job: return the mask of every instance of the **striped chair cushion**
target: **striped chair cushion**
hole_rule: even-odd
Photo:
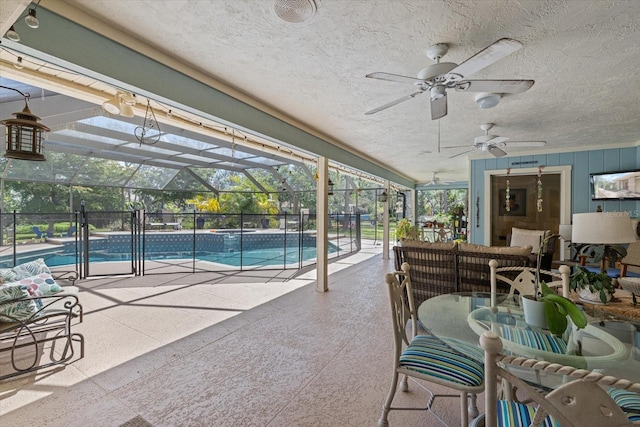
[[[640,421],[640,394],[635,392],[625,390],[617,389],[612,387],[607,391],[617,405],[621,407],[627,416],[631,421]],[[631,410],[634,412],[627,412],[627,410]]]
[[[482,364],[483,364],[484,360],[484,352],[482,348],[478,345],[474,345],[464,341],[455,338],[439,336],[438,338],[455,351],[459,352],[468,357],[470,357],[474,360]]]
[[[512,401],[498,400],[497,403],[497,425],[501,427],[527,427],[530,425],[535,413],[535,408],[524,404]],[[549,416],[547,416],[542,426],[545,427],[561,427],[559,423]]]
[[[501,330],[502,338],[509,341],[536,349],[559,354],[564,354],[567,350],[567,342],[561,338],[551,334],[547,334],[528,329],[505,325],[501,325]]]
[[[400,356],[399,366],[426,375],[466,386],[481,386],[484,378],[483,362],[479,362],[456,351],[435,337],[424,335],[418,335],[411,342]]]

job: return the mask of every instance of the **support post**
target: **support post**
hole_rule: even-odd
[[[387,195],[386,199],[383,204],[383,246],[382,259],[389,259],[390,232],[389,225],[389,205],[391,197],[390,194],[390,183],[387,179],[385,182],[385,190]]]
[[[317,256],[317,268],[316,291],[325,293],[328,289],[328,223],[329,219],[328,204],[328,158],[319,156],[317,165],[318,181],[317,180],[316,215],[317,230],[316,234]]]

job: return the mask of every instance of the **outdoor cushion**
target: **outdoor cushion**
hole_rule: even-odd
[[[401,355],[399,362],[400,367],[412,370],[425,375],[471,387],[479,386],[483,383],[484,373],[483,363],[455,351],[437,338],[432,336],[419,335],[414,338]]]
[[[518,327],[513,327],[506,325],[501,325],[501,334],[503,339],[535,349],[551,352],[558,354],[565,354],[567,350],[567,343],[561,338],[551,334],[547,334],[532,330]]]
[[[14,282],[17,278],[18,277],[16,273],[13,269],[14,268],[4,268],[0,269],[0,283],[7,283]]]
[[[12,270],[16,273],[16,277],[14,281],[23,279],[29,277],[38,275],[42,273],[46,273],[51,274],[50,270],[41,257],[33,261],[17,265]]]
[[[617,405],[621,407],[627,416],[632,421],[640,421],[640,394],[635,392],[614,388],[612,387],[607,391]],[[634,412],[626,412],[629,410]]]
[[[529,427],[535,414],[535,408],[524,404],[512,401],[498,400],[497,403],[497,425],[504,427]],[[548,427],[562,427],[552,417],[547,416],[541,426]]]
[[[514,227],[513,226],[512,231],[510,246],[518,247],[525,246],[531,246],[532,248],[531,253],[537,253],[540,246],[540,241],[550,234],[550,230],[534,230],[522,229]]]
[[[513,245],[512,247],[498,246],[487,246],[468,243],[459,243],[459,250],[469,252],[488,254],[518,255],[529,255],[532,251],[531,245]]]
[[[28,320],[38,311],[38,307],[33,299],[29,299],[30,295],[26,286],[22,285],[7,284],[0,287],[0,322],[11,322]],[[8,304],[1,304],[7,301],[23,298],[26,298],[23,300]]]
[[[468,357],[470,357],[481,364],[484,363],[484,352],[481,347],[469,343],[455,338],[449,337],[445,337],[439,336],[438,338],[455,351],[463,354]]]
[[[27,286],[30,293],[35,296],[46,296],[55,294],[61,292],[63,289],[53,278],[50,273],[42,273],[38,275],[32,276],[19,280],[18,283]]]

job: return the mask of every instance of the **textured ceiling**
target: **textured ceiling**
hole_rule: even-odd
[[[640,141],[640,14],[640,1],[558,0],[541,1],[316,0],[318,10],[312,20],[295,25],[281,21],[273,11],[274,0],[66,0],[67,4],[83,11],[242,92],[386,166],[419,182],[429,181],[434,171],[444,180],[468,180],[468,155],[449,158],[465,149],[441,149],[438,154],[438,139],[441,147],[472,144],[483,123],[496,123],[491,133],[514,141],[547,140],[545,148],[525,150],[505,147],[509,154],[587,149],[591,147],[634,145]],[[525,47],[469,77],[475,79],[534,79],[536,84],[527,92],[504,96],[497,108],[482,110],[475,106],[474,94],[448,91],[448,115],[438,122],[430,119],[428,94],[420,96],[370,116],[364,112],[414,92],[416,88],[398,83],[368,79],[364,75],[378,71],[411,76],[433,62],[426,57],[425,48],[436,43],[448,43],[449,52],[442,61],[460,63],[503,36],[522,41]],[[43,8],[55,1],[43,0]]]

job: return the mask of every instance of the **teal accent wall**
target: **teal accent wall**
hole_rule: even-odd
[[[630,170],[640,168],[640,147],[628,147],[563,153],[555,153],[536,155],[480,159],[471,161],[469,194],[470,198],[470,242],[478,244],[488,244],[484,242],[485,227],[484,208],[488,195],[484,195],[484,173],[488,170],[505,170],[510,167],[512,171],[521,168],[534,168],[541,165],[546,166],[556,166],[571,165],[571,213],[595,212],[598,205],[601,205],[604,211],[629,211],[632,218],[640,217],[640,201],[621,201],[617,200],[607,201],[591,201],[589,177],[590,173]],[[537,161],[536,164],[513,165],[513,163],[528,162]]]

